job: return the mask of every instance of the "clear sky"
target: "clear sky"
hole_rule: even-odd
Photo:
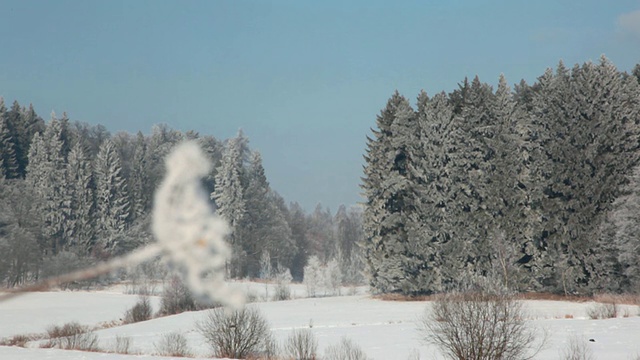
[[[33,103],[39,115],[48,121],[50,112],[67,112],[71,120],[105,125],[110,131],[149,132],[152,124],[165,123],[179,130],[194,130],[223,139],[233,136],[242,127],[254,149],[261,151],[270,185],[289,201],[297,201],[310,212],[319,201],[334,212],[341,203],[352,204],[361,201],[359,186],[367,134],[377,115],[395,89],[414,100],[421,88],[432,94],[453,89],[468,75],[496,85],[499,74],[504,73],[511,85],[523,78],[530,83],[561,59],[569,66],[598,58],[604,53],[619,69],[629,71],[640,59],[640,0],[590,0],[484,1],[480,0],[366,1],[240,1],[116,1],[59,1],[0,0],[0,94],[8,102]]]

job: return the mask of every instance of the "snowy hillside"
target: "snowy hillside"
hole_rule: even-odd
[[[416,327],[416,321],[430,305],[429,302],[405,302],[383,301],[361,294],[352,296],[313,298],[300,298],[287,301],[254,303],[270,322],[272,331],[279,341],[283,342],[294,328],[309,328],[318,338],[320,355],[328,345],[337,343],[344,336],[353,340],[373,359],[406,359],[419,352],[421,359],[439,359],[436,347],[421,343]],[[558,359],[569,338],[574,335],[593,342],[586,342],[598,359],[628,360],[640,353],[640,319],[637,306],[621,305],[620,318],[604,320],[589,320],[586,314],[592,303],[580,303],[557,301],[525,301],[531,325],[548,332],[549,336],[547,345],[537,358],[542,359]],[[12,300],[0,303],[0,337],[31,333],[43,333],[48,326],[73,321],[88,325],[99,325],[120,319],[126,310],[136,302],[136,296],[109,291],[95,292],[56,292],[34,293]],[[0,359],[100,359],[163,358],[150,356],[155,352],[155,345],[163,334],[177,331],[185,335],[192,353],[201,357],[209,357],[211,352],[201,335],[195,331],[195,324],[204,317],[204,312],[189,312],[133,324],[109,327],[96,332],[102,349],[113,349],[116,336],[131,338],[131,352],[149,355],[141,357],[38,348],[39,342],[29,342],[26,349],[15,347],[0,347]],[[264,284],[244,284],[238,285],[261,296],[264,292]],[[153,298],[152,304],[157,310],[158,298]],[[301,295],[301,289],[294,288],[294,293]]]

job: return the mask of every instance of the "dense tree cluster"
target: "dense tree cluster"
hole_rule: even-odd
[[[261,276],[261,259],[266,258],[273,269],[289,271],[300,282],[309,257],[316,256],[325,264],[335,259],[343,265],[344,281],[360,282],[362,265],[358,244],[362,238],[360,211],[340,207],[335,216],[320,206],[309,215],[296,203],[286,205],[284,199],[271,188],[265,174],[260,153],[249,148],[249,139],[240,131],[236,137],[223,141],[191,131],[183,133],[163,125],[154,126],[149,135],[122,132],[112,135],[101,125],[93,126],[83,123],[71,123],[65,113],[61,118],[52,113],[48,123],[39,118],[31,107],[23,108],[16,101],[9,111],[0,97],[0,282],[12,286],[57,274],[132,250],[153,240],[149,227],[153,193],[164,175],[164,158],[176,143],[186,140],[197,140],[213,164],[213,170],[203,182],[211,194],[211,204],[231,225],[233,232],[227,239],[233,250],[233,258],[227,266],[228,276],[237,278]]]
[[[568,69],[561,62],[555,70],[548,69],[532,86],[523,81],[511,90],[502,75],[496,90],[477,78],[461,83],[455,91],[431,96],[420,92],[415,109],[408,100],[396,92],[381,112],[369,138],[362,186],[366,202],[364,214],[365,256],[371,285],[376,291],[421,294],[480,284],[497,284],[515,290],[566,293],[591,293],[597,291],[640,291],[637,269],[640,240],[639,181],[640,111],[640,65],[630,74],[619,71],[603,56],[599,63],[587,63]]]

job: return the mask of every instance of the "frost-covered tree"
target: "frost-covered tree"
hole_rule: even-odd
[[[291,236],[291,231],[282,210],[277,204],[278,198],[272,191],[264,173],[260,152],[252,152],[248,167],[245,171],[246,185],[242,192],[245,211],[238,225],[236,240],[240,242],[243,251],[246,255],[246,268],[242,271],[243,275],[258,276],[260,268],[260,256],[265,252],[269,252],[273,267],[277,264],[289,267],[296,252],[296,245]]]
[[[317,256],[311,256],[308,260],[307,264],[304,268],[304,278],[303,282],[306,287],[308,297],[315,297],[319,294],[319,290],[323,287],[325,282],[324,277],[324,272],[320,261]]]
[[[509,288],[570,293],[584,293],[620,289],[612,278],[620,279],[623,266],[611,241],[616,232],[607,217],[632,168],[639,163],[640,113],[640,95],[637,78],[620,72],[604,56],[598,64],[588,63],[568,69],[561,62],[555,70],[549,69],[531,86],[522,81],[512,92],[502,76],[496,91],[476,78],[470,82],[466,80],[449,96],[438,94],[431,99],[424,93],[419,94],[416,114],[417,124],[410,125],[409,116],[401,116],[405,101],[396,93],[377,119],[377,128],[368,140],[363,182],[364,194],[367,200],[364,221],[367,267],[372,287],[375,291],[432,292],[466,284],[483,283],[483,278],[493,276]]]
[[[77,142],[70,151],[68,155],[68,159],[66,180],[71,189],[71,218],[68,220],[71,231],[71,245],[80,255],[85,254],[89,254],[93,245],[94,237],[94,214],[95,206],[93,184],[93,176],[90,161],[86,156],[81,144]]]
[[[236,234],[238,228],[246,211],[243,189],[242,176],[243,178],[242,139],[240,136],[230,139],[225,150],[215,178],[215,188],[210,197],[215,200],[218,214],[227,221],[231,229],[231,233],[228,237],[233,253],[232,260],[232,264],[228,264],[227,268],[228,276],[235,277],[242,273],[242,262],[246,256],[239,238]]]
[[[69,240],[70,233],[67,222],[71,215],[69,185],[65,180],[66,164],[62,154],[63,142],[61,138],[61,125],[53,112],[52,117],[43,135],[36,133],[31,144],[29,154],[29,164],[27,168],[27,182],[32,186],[37,198],[34,210],[41,216],[42,230],[46,243],[42,245],[44,253],[54,255],[65,249]]]
[[[451,236],[451,229],[448,223],[447,209],[451,206],[452,188],[449,172],[445,166],[449,164],[449,145],[454,117],[453,108],[444,93],[439,93],[430,99],[424,91],[418,95],[416,116],[418,124],[416,130],[418,137],[414,145],[415,159],[413,182],[417,193],[414,226],[417,241],[413,241],[411,250],[415,255],[405,262],[412,268],[416,278],[415,282],[423,292],[440,292],[447,281],[446,277],[455,278],[464,264],[459,258],[459,249],[454,248],[455,243]]]
[[[149,156],[147,146],[147,141],[142,133],[138,132],[136,135],[131,166],[130,180],[131,210],[131,214],[134,220],[142,216],[150,210],[151,206],[151,197],[152,189],[149,178]]]
[[[533,115],[534,125],[543,154],[536,166],[536,183],[540,185],[542,195],[539,199],[540,213],[542,217],[540,241],[538,245],[539,255],[536,259],[538,279],[544,286],[565,292],[589,291],[607,278],[606,272],[614,266],[602,260],[609,258],[605,253],[606,245],[596,242],[598,229],[617,194],[624,177],[638,160],[638,120],[639,114],[637,82],[630,78],[625,79],[605,57],[599,64],[587,63],[569,70],[561,63],[554,74],[549,71],[539,79],[540,89],[535,95]]]
[[[636,77],[637,80],[640,84],[640,63],[635,65],[632,71],[632,75]]]
[[[501,281],[504,287],[512,289],[530,287],[528,281],[523,277],[522,264],[530,255],[534,234],[533,224],[540,217],[532,209],[527,191],[533,188],[529,174],[530,146],[526,136],[528,126],[525,110],[517,104],[504,76],[501,74],[495,95],[489,103],[490,115],[493,119],[494,136],[486,140],[495,153],[490,172],[490,185],[487,190],[488,209],[492,222],[487,235],[491,249],[490,254],[493,272]]]
[[[121,175],[121,168],[120,159],[112,141],[106,140],[101,146],[95,162],[96,202],[96,231],[97,241],[106,251],[110,252],[117,251],[118,243],[122,241],[121,237],[127,226],[127,219],[129,215],[129,198],[125,180]]]
[[[333,232],[333,217],[330,210],[328,208],[324,208],[321,203],[318,203],[312,213],[307,216],[307,228],[306,237],[308,244],[309,257],[313,255],[318,256],[321,262],[325,262],[334,257],[336,253],[336,245]]]
[[[232,230],[235,230],[245,213],[245,208],[241,178],[243,174],[243,162],[241,156],[239,139],[236,137],[229,141],[223,155],[215,180],[215,189],[211,194],[211,198],[214,199],[219,213],[229,224]]]
[[[13,141],[15,154],[17,162],[17,177],[22,179],[25,175],[26,167],[28,163],[28,154],[32,137],[37,132],[43,133],[46,127],[44,122],[35,112],[31,105],[27,108],[22,108],[16,100],[7,114],[7,122],[10,136]]]
[[[39,244],[41,237],[41,220],[38,213],[34,209],[34,205],[37,201],[37,197],[32,188],[22,180],[8,180],[0,179],[0,254],[0,281],[9,287],[17,286],[37,278],[41,259],[41,252]]]
[[[338,249],[336,257],[343,275],[343,282],[347,284],[358,284],[362,283],[362,273],[364,270],[364,266],[361,246],[364,239],[364,235],[362,229],[362,211],[360,207],[348,209],[343,205],[339,207],[334,219],[334,223],[336,230],[336,238]]]
[[[640,289],[640,166],[637,166],[630,177],[629,182],[623,189],[623,194],[615,201],[613,210],[608,220],[614,225],[613,239],[617,252],[617,259],[621,267],[622,273],[626,278],[627,284],[624,284],[626,289],[636,292]]]
[[[329,291],[331,295],[340,295],[340,288],[342,284],[343,278],[343,274],[341,270],[340,265],[337,259],[333,259],[328,262],[324,270],[324,274],[325,288]]]
[[[417,218],[414,211],[417,199],[411,180],[413,176],[413,165],[418,155],[413,153],[411,145],[415,142],[415,114],[407,99],[396,92],[389,100],[377,119],[377,129],[372,129],[373,138],[368,138],[365,171],[362,187],[367,200],[364,215],[365,255],[372,288],[380,292],[399,291],[413,292],[418,290],[415,283],[415,270],[403,266],[404,261],[414,255],[412,246],[415,242],[416,231],[415,226]]]
[[[304,269],[309,255],[309,243],[307,235],[308,227],[306,216],[303,209],[299,204],[294,202],[290,204],[287,214],[287,219],[291,232],[291,236],[296,246],[296,252],[292,260],[291,268],[291,274],[296,281],[302,281]]]
[[[7,110],[4,103],[4,99],[0,96],[0,177],[4,177],[9,179],[18,177],[18,165],[15,150],[15,145],[10,133],[9,125],[7,121]]]

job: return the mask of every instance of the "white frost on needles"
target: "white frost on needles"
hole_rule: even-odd
[[[166,176],[156,192],[153,213],[153,232],[168,261],[182,272],[183,277],[194,294],[210,301],[219,301],[226,305],[237,307],[244,303],[242,294],[232,291],[224,282],[225,265],[231,251],[223,239],[229,232],[226,222],[214,214],[208,201],[208,196],[201,187],[200,179],[207,175],[211,167],[199,146],[193,142],[186,142],[177,146],[166,159]]]

